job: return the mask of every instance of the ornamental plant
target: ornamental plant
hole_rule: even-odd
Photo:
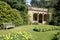
[[[30,40],[31,36],[31,34],[26,32],[12,32],[7,34],[1,35],[0,36],[0,40]]]

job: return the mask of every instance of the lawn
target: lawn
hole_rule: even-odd
[[[32,36],[32,40],[51,40],[53,38],[54,34],[55,34],[60,31],[58,30],[49,31],[43,32],[39,32],[33,31],[34,26],[35,27],[38,27],[42,29],[43,28],[48,28],[49,29],[51,27],[55,27],[50,25],[45,25],[39,24],[41,25],[25,25],[16,27],[12,29],[4,30],[0,30],[0,35],[10,33],[11,31],[15,31],[13,32],[17,31],[21,31],[30,32]]]

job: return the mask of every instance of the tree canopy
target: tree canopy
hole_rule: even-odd
[[[26,4],[25,0],[0,0],[1,1],[7,2],[12,8],[15,8],[21,11],[23,11],[27,8],[25,8]]]
[[[54,14],[53,14],[55,21],[54,19],[55,25],[58,25],[59,27],[60,23],[60,0],[58,0],[57,5],[55,5],[55,9],[56,13]]]
[[[31,3],[32,6],[36,7],[40,7],[44,8],[53,7],[55,4],[56,6],[57,0],[32,0]]]
[[[22,25],[23,24],[23,20],[21,16],[19,11],[15,9],[13,9],[10,7],[11,6],[6,3],[1,1],[0,2],[0,25],[1,27],[3,23],[7,22],[11,22],[15,24],[17,26],[18,25]]]
[[[25,15],[28,15],[27,10],[28,12],[27,8],[28,8],[25,1],[27,0],[0,0],[1,1],[3,1],[9,4],[11,7],[16,9],[20,11],[21,13],[21,17],[23,18],[24,24],[28,24],[28,16]],[[23,15],[24,15],[24,16],[23,17]]]

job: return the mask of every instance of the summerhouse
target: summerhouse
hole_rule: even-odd
[[[28,7],[28,15],[30,15],[30,19],[31,23],[35,23],[36,22],[37,23],[46,24],[48,20],[50,13],[49,14],[48,9],[44,8],[31,7]]]

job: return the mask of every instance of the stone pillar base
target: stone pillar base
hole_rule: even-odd
[[[46,21],[43,21],[42,24],[46,24]]]

